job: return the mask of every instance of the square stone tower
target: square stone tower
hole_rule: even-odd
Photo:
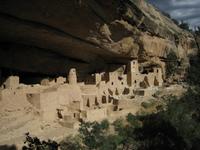
[[[138,61],[136,60],[131,60],[133,61],[129,62],[128,66],[126,67],[128,67],[127,78],[127,83],[129,86],[133,86],[137,87],[139,86],[138,79],[140,74],[139,72],[139,68]]]
[[[130,72],[139,73],[139,68],[138,61],[136,60],[132,60],[129,64],[130,69],[129,67],[130,71]]]

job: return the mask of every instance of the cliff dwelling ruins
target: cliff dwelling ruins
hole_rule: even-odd
[[[152,96],[163,84],[163,72],[161,68],[155,66],[139,72],[139,64],[137,60],[131,60],[122,73],[118,71],[97,73],[96,73],[87,78],[84,82],[78,82],[76,69],[74,67],[69,71],[68,78],[63,77],[59,77],[53,80],[43,79],[40,84],[27,85],[20,83],[20,80],[18,76],[9,76],[5,82],[2,85],[0,92],[0,102],[10,100],[14,101],[21,100],[29,102],[39,113],[39,117],[46,121],[56,121],[65,126],[71,128],[75,128],[81,120],[88,121],[97,121],[119,114],[126,114],[134,110],[135,100],[146,97]]]
[[[187,144],[198,142],[200,138],[195,139],[188,136],[191,142],[185,138],[185,128],[189,133],[195,129],[200,118],[198,105],[194,107],[196,111],[190,105],[195,105],[200,88],[196,89],[196,84],[200,85],[199,59],[200,55],[200,28],[190,30],[187,20],[176,20],[173,13],[168,14],[164,11],[154,7],[150,2],[155,0],[62,0],[44,0],[38,1],[28,0],[1,0],[0,5],[0,150],[2,150],[1,146],[15,145],[20,148],[24,145],[25,133],[46,141],[50,139],[59,143],[69,137],[69,144],[78,142],[70,139],[80,135],[79,129],[86,123],[95,125],[104,121],[109,122],[109,129],[105,131],[105,136],[98,145],[105,145],[109,150],[112,144],[120,143],[119,149],[124,147],[124,142],[119,132],[115,131],[114,126],[115,121],[122,121],[126,129],[129,114],[134,115],[138,123],[130,126],[131,132],[130,144],[136,149],[139,135],[132,133],[133,129],[140,134],[144,132],[139,129],[147,130],[150,119],[153,127],[152,133],[158,132],[154,139],[143,137],[144,141],[138,143],[143,145],[151,145],[151,141],[155,142],[157,146],[159,141],[175,148],[173,143],[174,139]],[[178,129],[183,122],[189,124],[194,123],[188,131],[188,126]],[[166,130],[162,137],[159,126],[163,126]],[[176,135],[169,132],[177,130]],[[81,138],[81,145],[86,146]],[[130,135],[128,129],[124,131]],[[99,138],[102,133],[98,131]],[[174,120],[178,123],[175,127]],[[163,115],[168,113],[170,117]],[[172,139],[166,141],[166,137]],[[165,141],[156,140],[161,138]],[[162,6],[166,6],[164,1]],[[190,96],[185,96],[188,92]],[[191,111],[187,110],[190,106]]]

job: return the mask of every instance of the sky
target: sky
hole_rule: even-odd
[[[171,17],[175,19],[180,21],[182,20],[190,24],[192,26],[190,27],[200,26],[200,0],[148,0],[157,7],[161,9],[161,10],[166,12],[170,14]]]

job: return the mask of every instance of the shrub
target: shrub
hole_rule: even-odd
[[[190,60],[190,66],[188,76],[188,82],[192,85],[200,86],[200,79],[199,81],[200,77],[200,70],[199,66],[200,62],[200,55],[199,55],[195,57],[191,57]]]
[[[130,126],[131,125],[136,128],[137,128],[141,127],[141,123],[138,119],[138,117],[130,113],[129,113],[126,118],[126,119],[128,122],[129,124],[130,122]]]
[[[124,124],[123,126],[123,120],[122,119],[118,119],[114,121],[113,124],[115,131],[121,132],[119,131],[123,128]]]
[[[178,65],[178,58],[175,53],[176,52],[171,51],[167,56],[166,71],[166,76],[169,77],[174,74],[175,74],[176,70],[177,71],[179,63]]]
[[[74,136],[76,137],[68,137],[62,141],[60,143],[60,149],[63,150],[80,150],[84,149],[83,146],[82,144],[81,146],[82,141],[81,143],[81,138],[78,136]]]
[[[154,106],[154,102],[142,102],[141,105],[143,107],[146,109],[150,108]]]
[[[83,121],[80,126],[79,131],[80,136],[82,139],[83,144],[89,149],[97,149],[102,146],[105,140],[106,134],[109,126],[109,122],[106,120],[105,120],[100,123],[96,122],[85,122]]]
[[[50,140],[46,141],[41,141],[39,138],[30,136],[30,134],[28,133],[24,134],[26,135],[26,139],[24,143],[25,144],[22,149],[25,150],[58,150],[59,144],[55,141]]]
[[[189,24],[183,21],[181,21],[181,24],[180,22],[179,27],[185,30],[190,31],[190,29]]]
[[[106,119],[102,121],[100,125],[102,126],[100,127],[104,130],[107,130],[109,127],[109,121]]]
[[[164,110],[164,106],[162,105],[158,105],[157,107],[156,105],[156,109],[159,113],[159,111],[163,111]]]

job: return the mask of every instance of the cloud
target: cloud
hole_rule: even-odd
[[[193,26],[200,26],[200,0],[148,0],[157,7],[166,12],[170,14],[172,18],[174,18],[180,21],[182,20],[187,22]]]

